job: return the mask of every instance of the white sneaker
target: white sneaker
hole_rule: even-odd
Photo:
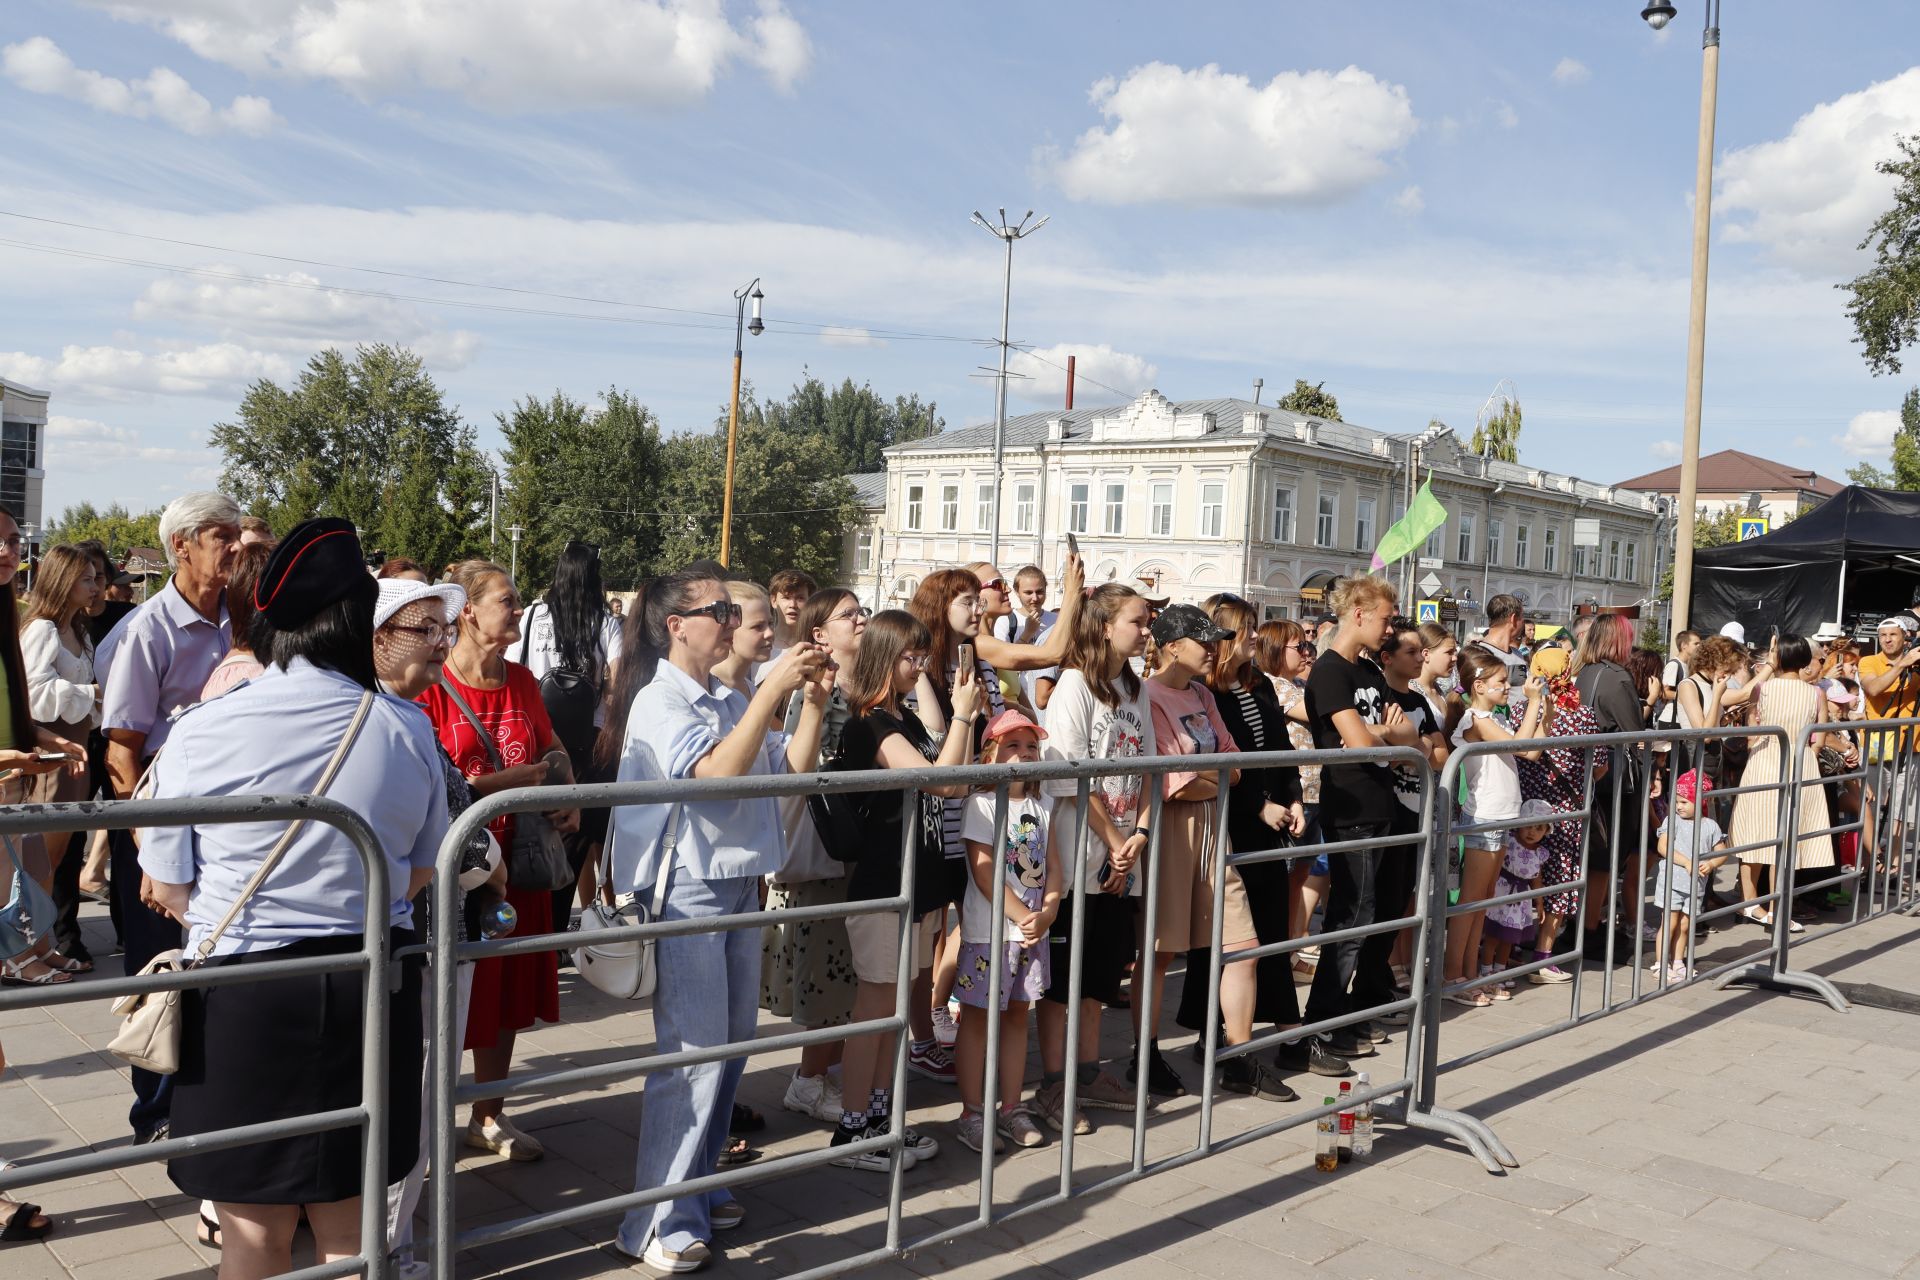
[[[544,1155],[544,1148],[538,1140],[518,1129],[502,1114],[482,1126],[476,1121],[470,1121],[466,1136],[466,1144],[470,1147],[493,1152],[514,1161],[523,1162],[539,1161]]]
[[[933,1009],[931,1016],[932,1026],[936,1041],[941,1045],[951,1047],[957,1039],[957,1025],[953,1013],[946,1005]]]
[[[693,1241],[684,1252],[669,1250],[656,1238],[649,1242],[641,1258],[645,1265],[658,1271],[670,1274],[689,1273],[705,1267],[712,1259],[711,1249],[703,1242]]]
[[[837,1122],[843,1110],[843,1096],[838,1083],[828,1074],[807,1078],[796,1074],[791,1080],[785,1092],[782,1103],[785,1109],[830,1123]]]

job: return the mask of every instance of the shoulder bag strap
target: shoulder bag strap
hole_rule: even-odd
[[[443,677],[439,687],[447,694],[475,731],[480,743],[489,756],[496,772],[504,770],[505,766],[492,737],[470,706],[451,682]]]
[[[532,626],[535,610],[545,608],[544,601],[536,601],[526,612],[520,641],[518,662],[522,665],[527,665],[527,659],[529,655]]]
[[[675,803],[670,808],[661,846],[660,868],[656,876],[654,891],[650,904],[649,920],[658,919],[664,906],[677,838],[678,823],[681,816],[681,805]],[[609,821],[606,839],[603,843],[599,864],[599,883],[604,886],[612,883],[614,842],[618,827],[617,821]]]
[[[291,823],[220,921],[199,946],[195,963],[204,962],[245,905],[275,868],[308,820],[303,818]],[[374,693],[364,690],[353,718],[312,793],[316,797],[324,795],[360,733],[374,701]]]

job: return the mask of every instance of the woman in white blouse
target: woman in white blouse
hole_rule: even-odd
[[[95,677],[89,629],[90,614],[105,592],[95,558],[69,545],[52,547],[41,560],[31,601],[22,614],[20,640],[28,688],[28,706],[35,721],[73,743],[85,743],[99,716],[100,687]],[[33,802],[79,801],[86,798],[87,775],[62,769],[36,778],[28,797]],[[56,878],[64,859],[80,852],[69,848],[74,832],[53,832],[45,836],[49,862]],[[77,928],[71,937],[58,937],[64,930],[56,928],[57,941],[77,945]],[[68,907],[62,900],[63,925]]]

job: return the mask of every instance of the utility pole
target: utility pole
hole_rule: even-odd
[[[510,578],[515,582],[517,590],[517,561],[518,547],[523,530],[522,526],[515,525],[509,527],[508,532],[511,538],[512,545],[511,550]]]
[[[1017,224],[1009,224],[1003,207],[999,212],[999,225],[991,224],[976,210],[970,220],[1005,242],[1005,262],[1002,323],[999,344],[999,364],[993,448],[994,483],[991,505],[991,528],[988,560],[998,568],[1001,519],[1001,505],[1004,476],[1004,438],[1007,391],[1011,281],[1014,242],[1040,229],[1050,219],[1045,215],[1028,225],[1034,213],[1030,209]]]
[[[736,341],[732,369],[732,384],[726,453],[719,561],[723,566],[730,565],[731,537],[736,441],[742,371],[744,332],[750,332],[757,336],[764,331],[762,312],[764,296],[759,287],[759,277],[733,295],[736,302]],[[752,311],[751,323],[747,324],[746,311],[750,300]]]

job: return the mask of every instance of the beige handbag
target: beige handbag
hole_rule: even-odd
[[[179,1070],[181,1046],[181,992],[180,988],[126,995],[111,1006],[111,1012],[123,1019],[122,1026],[108,1046],[108,1051],[131,1065],[164,1076]],[[214,929],[202,941],[192,962],[186,961],[183,950],[176,948],[158,954],[142,968],[138,976],[182,972],[205,962],[247,902],[270,875],[308,820],[300,819],[290,824]],[[373,692],[365,691],[346,732],[313,791],[315,797],[324,795],[360,732],[375,698]]]

